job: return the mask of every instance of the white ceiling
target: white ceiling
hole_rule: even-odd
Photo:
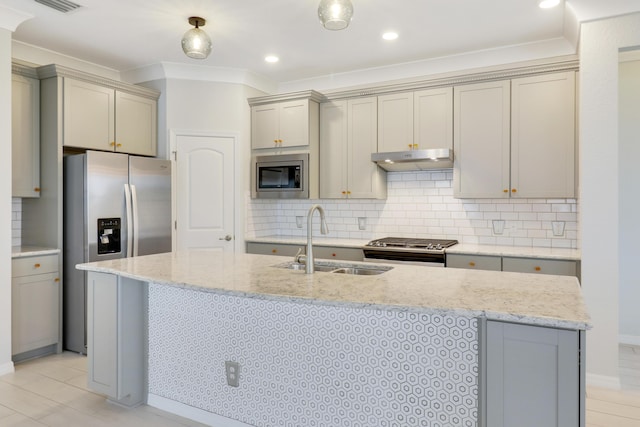
[[[317,18],[318,0],[74,0],[81,8],[66,14],[61,13],[30,0],[0,0],[1,5],[34,15],[18,27],[13,36],[14,40],[54,51],[121,72],[125,72],[160,63],[191,64],[247,70],[278,83],[390,65],[515,46],[524,49],[537,43],[565,38],[566,17],[572,20],[584,21],[640,11],[640,0],[567,0],[567,4],[551,10],[539,9],[536,0],[354,0],[354,19],[347,30],[333,32],[323,29]],[[211,55],[205,60],[189,59],[182,53],[180,42],[183,33],[190,28],[186,18],[196,15],[207,19],[205,29],[212,38],[214,47]],[[388,29],[398,32],[401,37],[391,42],[381,40],[381,34]],[[276,54],[282,60],[275,64],[264,63],[266,54]]]

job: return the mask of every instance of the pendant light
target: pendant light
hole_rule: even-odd
[[[204,18],[196,17],[190,17],[188,20],[189,24],[193,25],[196,27],[187,31],[182,38],[182,48],[184,52],[188,57],[196,59],[206,59],[212,50],[212,43],[207,33],[200,29],[199,26],[204,26],[206,22]]]
[[[318,9],[318,16],[325,29],[332,30],[341,30],[347,28],[353,16],[353,6],[350,0],[321,0]]]

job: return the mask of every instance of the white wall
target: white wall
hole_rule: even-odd
[[[0,158],[0,375],[13,371],[13,365],[11,359],[11,244],[12,240],[11,223],[11,169],[11,62],[11,31],[5,29],[0,26],[0,150],[2,154]]]
[[[633,344],[640,345],[640,276],[637,269],[637,264],[640,257],[640,226],[638,226],[638,216],[640,212],[640,193],[637,188],[640,181],[640,169],[636,166],[640,157],[640,145],[637,141],[640,137],[640,72],[640,59],[630,62],[621,62],[619,77],[619,120],[619,160],[619,178],[620,198],[619,202],[620,252],[620,317],[619,325],[620,331],[620,341]]]
[[[618,79],[619,49],[640,45],[640,13],[610,19],[585,23],[581,27],[580,56],[580,142],[582,257],[582,285],[584,295],[594,326],[587,334],[587,363],[588,383],[618,387],[619,280],[620,253],[619,248],[620,236],[630,231],[619,227],[619,197],[637,197],[637,190],[632,194],[621,194],[626,188],[619,185],[618,98]]]

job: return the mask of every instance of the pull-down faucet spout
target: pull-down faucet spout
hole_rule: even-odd
[[[326,222],[324,210],[321,206],[316,204],[311,207],[308,212],[307,219],[307,238],[306,257],[306,261],[305,270],[306,274],[310,274],[314,273],[314,261],[312,239],[313,231],[312,224],[313,214],[316,209],[319,212],[321,221],[321,234],[328,234],[328,227]]]

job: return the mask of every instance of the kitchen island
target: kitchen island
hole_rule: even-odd
[[[196,250],[79,265],[89,273],[89,387],[120,403],[130,405],[144,402],[203,422],[223,426],[335,426],[454,426],[510,425],[514,416],[525,417],[538,425],[580,426],[584,412],[584,365],[581,351],[589,321],[577,280],[571,277],[422,267],[399,265],[379,275],[352,275],[318,271],[313,276],[283,267],[291,258]],[[238,387],[228,385],[227,360],[239,364]]]

